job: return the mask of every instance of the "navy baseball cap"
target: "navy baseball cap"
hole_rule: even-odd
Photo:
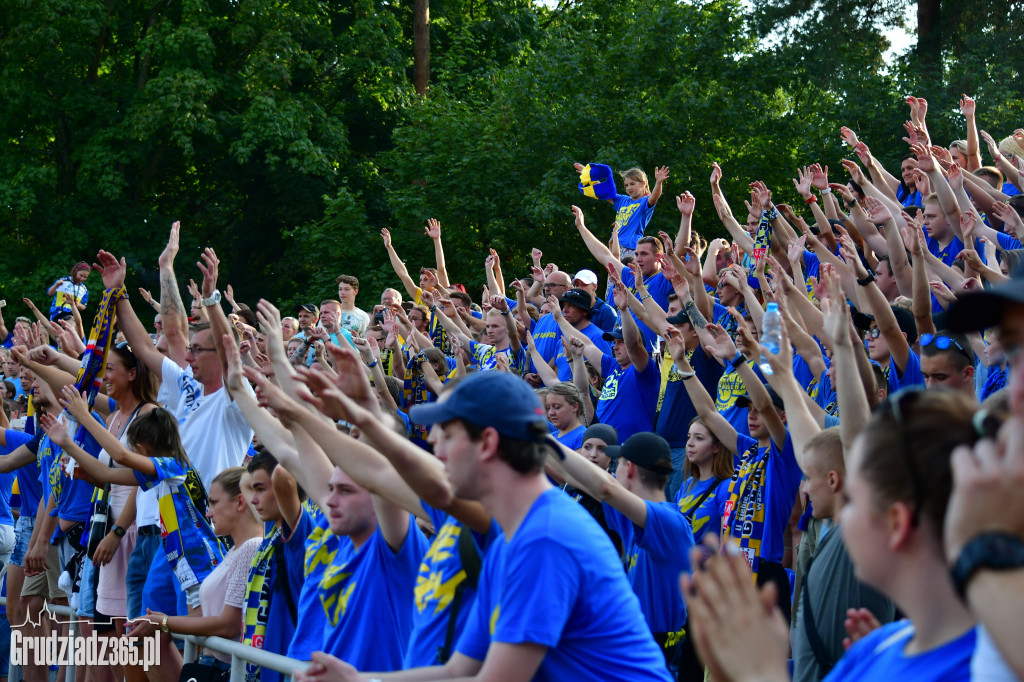
[[[622,457],[640,467],[654,472],[658,474],[672,474],[672,467],[657,464],[662,460],[667,460],[671,463],[671,448],[669,444],[663,437],[651,432],[638,432],[629,437],[622,445],[609,445],[606,449],[606,454],[612,458]]]
[[[425,425],[447,422],[454,419],[461,419],[480,427],[493,427],[503,436],[529,441],[543,442],[547,434],[545,414],[539,398],[532,388],[518,376],[503,372],[485,371],[469,375],[439,401],[414,406],[410,411],[409,416],[412,422]],[[538,424],[545,428],[541,429],[530,428]]]
[[[561,295],[560,302],[570,304],[588,312],[592,309],[593,301],[590,295],[585,289],[575,288],[567,291]]]

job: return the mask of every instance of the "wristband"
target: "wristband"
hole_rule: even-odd
[[[739,365],[745,362],[745,358],[742,353],[738,352],[730,363],[733,368],[738,368]]]
[[[640,296],[638,300],[642,302],[647,299],[652,298],[652,294],[648,294],[644,296]]]
[[[680,376],[682,380],[687,380],[692,378],[696,375],[694,371],[689,371],[691,372],[679,372],[679,376]]]
[[[1004,532],[995,531],[980,534],[967,542],[953,566],[951,573],[954,586],[961,599],[965,599],[968,584],[978,571],[986,569],[999,571],[1018,570],[1024,565],[1024,543],[1018,536]]]
[[[366,363],[367,367],[372,369],[378,365],[378,361],[375,359],[370,363]]]
[[[506,317],[510,315],[510,311],[504,311],[500,313],[501,315]]]
[[[805,204],[809,205],[813,203],[817,203],[818,200],[816,196],[812,194],[811,196],[805,199]]]
[[[873,271],[869,269],[866,276],[862,279],[857,279],[857,284],[860,286],[865,287],[869,285],[870,283],[875,281],[875,276]]]
[[[827,187],[819,191],[823,195],[832,193],[834,191],[829,187]]]

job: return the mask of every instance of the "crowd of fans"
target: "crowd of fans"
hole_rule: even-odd
[[[160,295],[125,291],[126,261],[102,250],[95,261],[105,291],[91,331],[84,323],[90,266],[81,262],[49,288],[49,315],[24,298],[35,319],[0,320],[4,406],[0,438],[0,538],[9,621],[29,635],[46,635],[43,602],[71,604],[91,637],[158,637],[163,663],[147,671],[124,665],[78,668],[79,682],[227,676],[230,658],[209,649],[188,671],[169,633],[217,636],[306,662],[299,682],[381,679],[823,680],[1024,680],[1024,652],[1015,643],[1024,615],[1024,373],[1018,370],[1024,338],[1024,181],[1024,129],[998,142],[976,126],[974,100],[962,99],[967,139],[938,146],[928,137],[927,102],[910,96],[902,165],[891,174],[849,127],[839,131],[858,160],[840,159],[844,184],[817,158],[796,172],[796,207],[775,202],[770,188],[753,180],[742,224],[721,189],[722,168],[710,171],[713,207],[730,238],[707,241],[690,227],[696,203],[689,191],[674,197],[681,221],[676,235],[645,233],[670,177],[669,169],[621,171],[622,195],[608,166],[576,164],[582,194],[614,205],[611,238],[590,228],[580,207],[565,211],[593,261],[554,264],[534,247],[531,267],[512,273],[493,249],[482,258],[487,285],[478,299],[451,279],[438,220],[426,221],[435,261],[411,272],[384,229],[381,235],[397,287],[366,293],[355,275],[339,275],[337,295],[282,311],[264,299],[249,308],[220,279],[217,253],[205,248],[187,309],[176,278],[177,222],[159,259]],[[104,345],[102,379],[85,392],[79,372]],[[29,661],[22,670],[25,682],[45,682],[50,671]],[[281,673],[249,663],[246,679],[273,682]],[[139,321],[138,304],[156,310],[154,330]],[[582,201],[604,223],[612,214]]]

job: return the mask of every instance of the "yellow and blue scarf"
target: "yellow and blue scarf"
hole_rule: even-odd
[[[583,195],[599,200],[613,200],[617,193],[613,171],[609,166],[601,164],[588,164],[581,173],[578,188]]]

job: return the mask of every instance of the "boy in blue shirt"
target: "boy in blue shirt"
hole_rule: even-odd
[[[432,424],[431,441],[440,460],[446,464],[454,496],[479,501],[492,515],[503,532],[487,552],[480,577],[477,599],[454,654],[444,666],[417,670],[418,680],[475,677],[485,670],[490,679],[547,679],[658,680],[667,682],[670,677],[609,539],[588,514],[547,480],[544,471],[547,429],[540,400],[525,382],[511,374],[490,372],[470,375],[436,403],[415,406],[410,416],[415,422]],[[316,653],[311,667],[297,681],[325,674],[342,679],[361,679],[355,669],[339,660]]]
[[[614,477],[575,451],[562,448],[563,463],[553,460],[555,468],[562,468],[571,484],[602,502],[608,526],[619,533],[623,542],[627,575],[655,640],[660,645],[669,670],[675,671],[677,654],[684,635],[685,607],[678,593],[678,576],[690,571],[688,553],[694,542],[691,525],[675,505],[666,499],[665,488],[672,471],[671,450],[667,441],[656,434],[645,432],[632,435],[622,446],[608,446],[608,456],[620,458]]]

